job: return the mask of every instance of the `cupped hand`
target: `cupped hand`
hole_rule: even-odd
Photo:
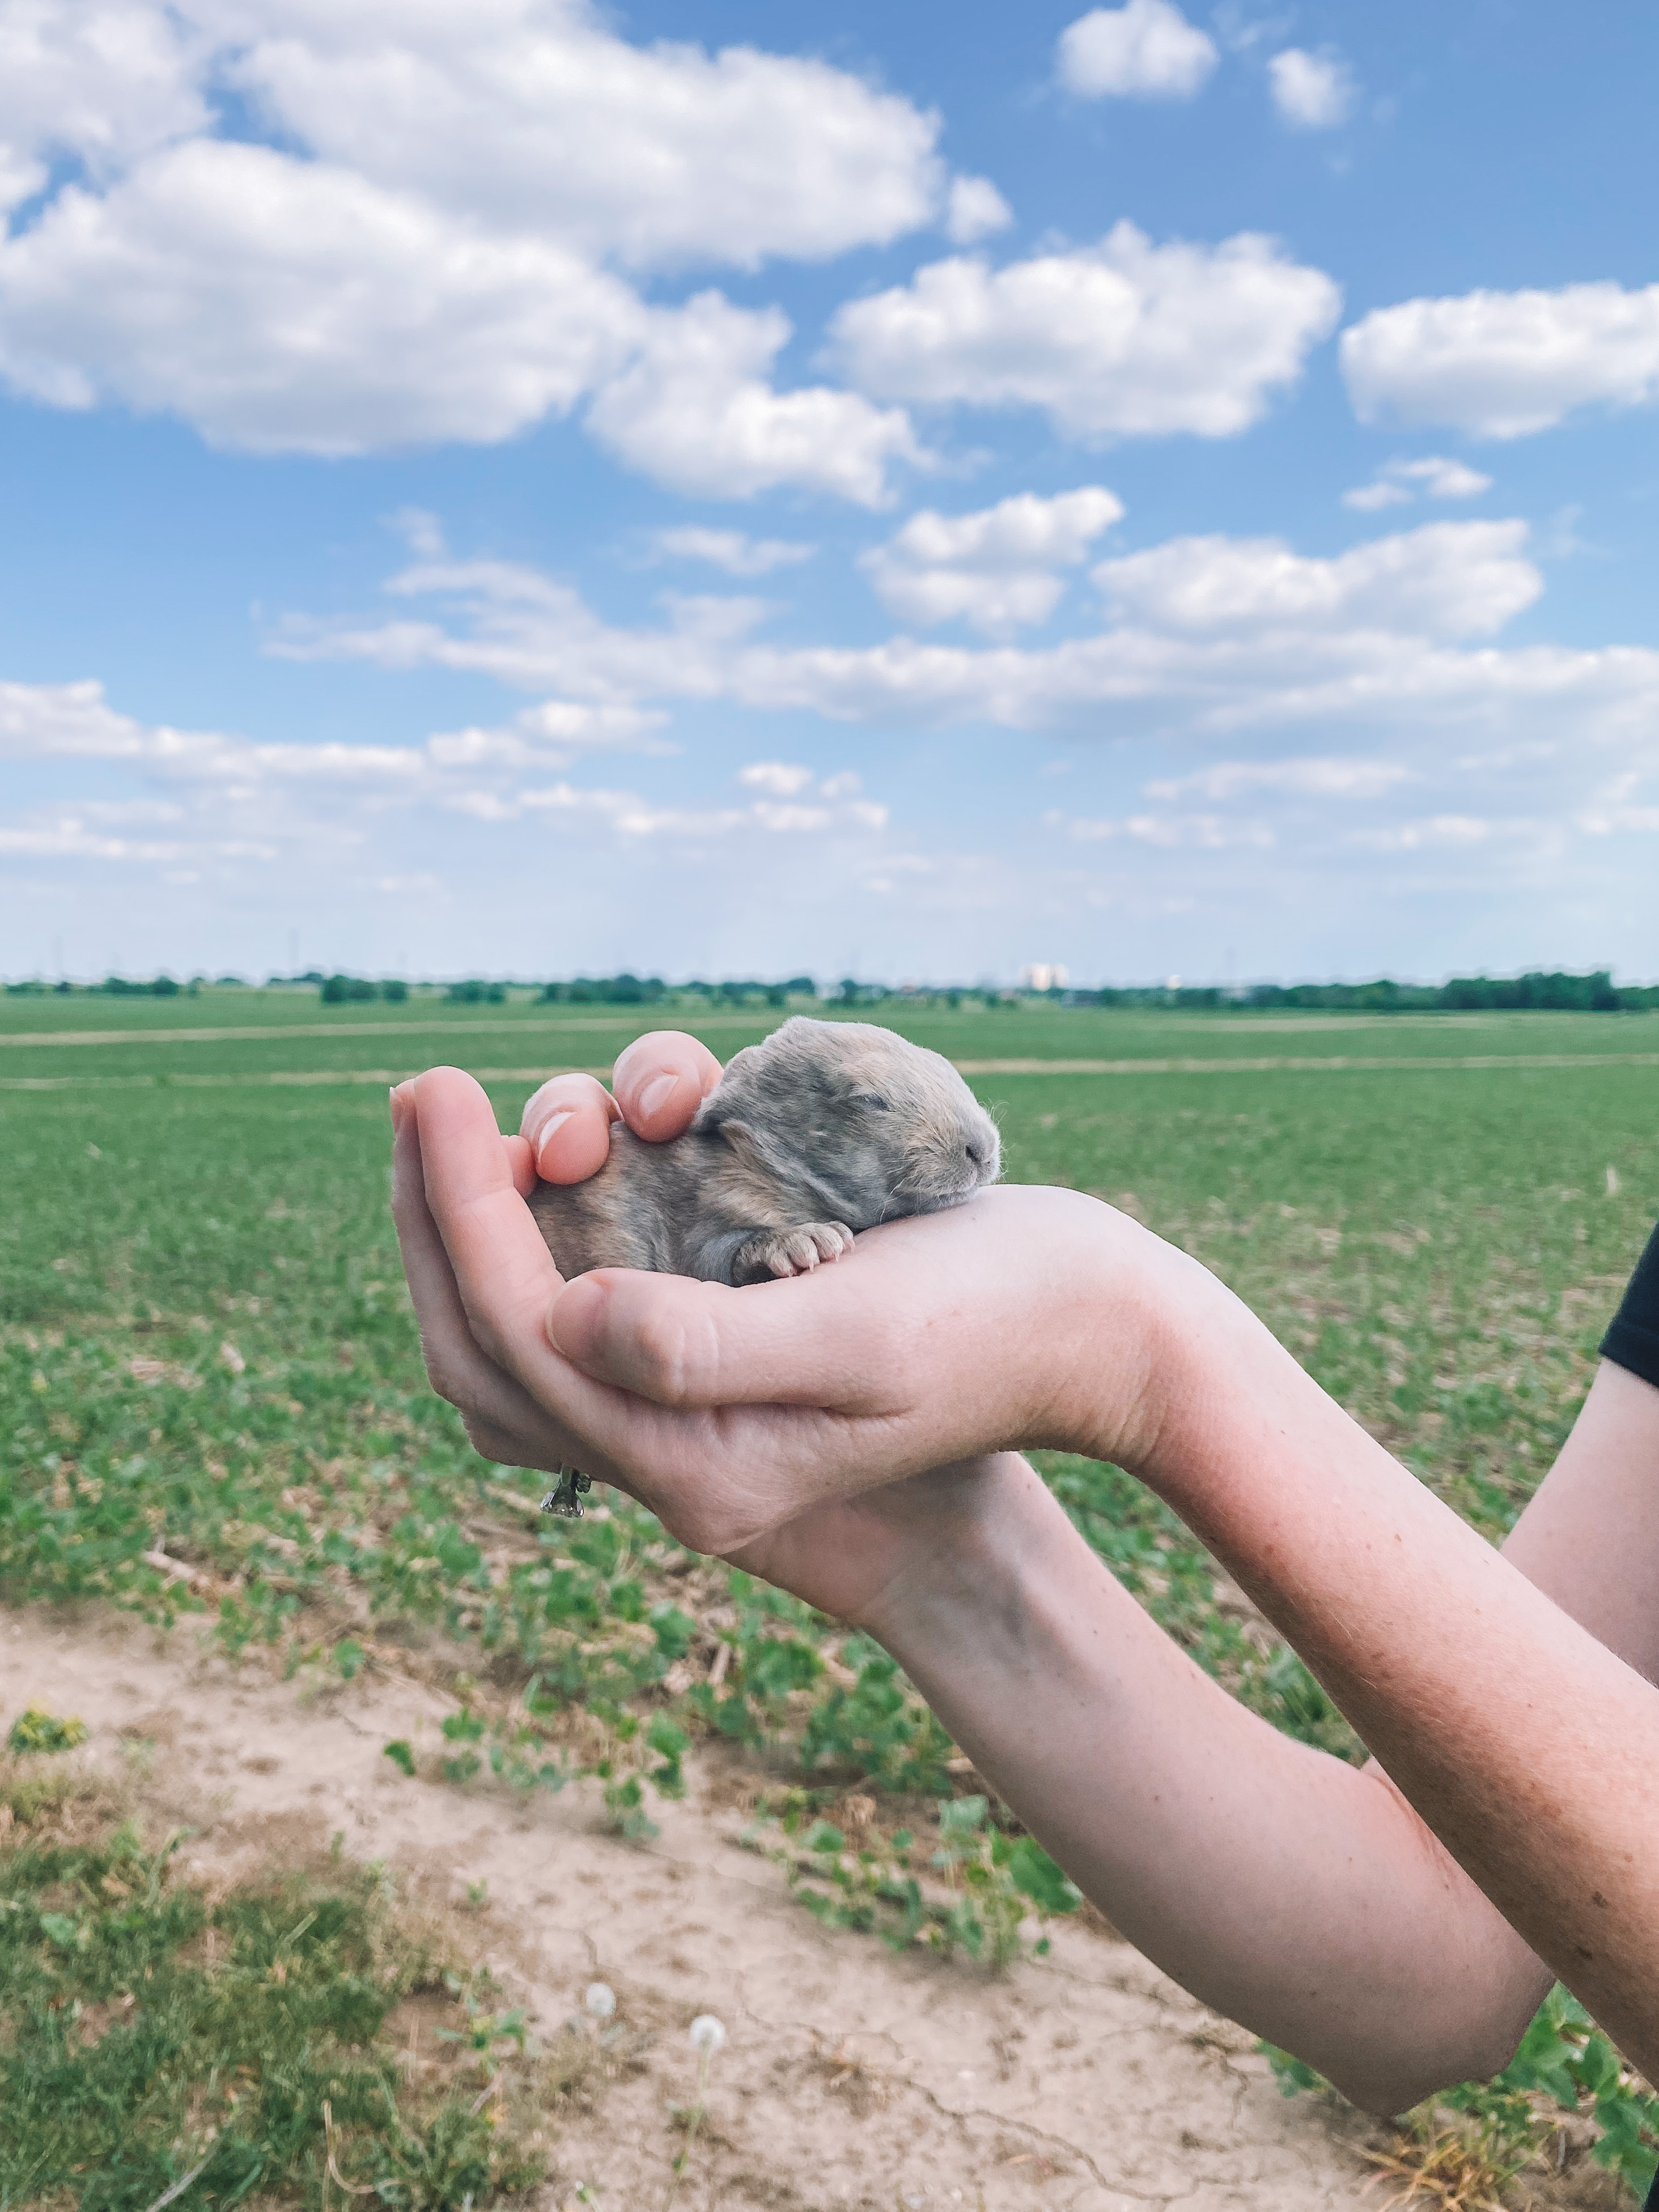
[[[940,1214],[896,1222],[863,1235],[847,1261],[799,1279],[735,1290],[669,1276],[607,1270],[562,1285],[523,1199],[514,1163],[481,1087],[459,1070],[435,1069],[397,1092],[394,1208],[434,1386],[459,1407],[477,1449],[499,1462],[549,1469],[570,1463],[636,1496],[692,1547],[735,1557],[805,1595],[826,1541],[853,1545],[878,1535],[905,1501],[898,1495],[849,1519],[846,1508],[873,1490],[1014,1443],[1048,1443],[1131,1460],[1145,1447],[1152,1421],[1148,1273],[1187,1263],[1114,1211],[1069,1191],[1004,1187]]]

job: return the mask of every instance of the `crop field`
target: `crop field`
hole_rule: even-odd
[[[877,1648],[719,1565],[693,1558],[623,1499],[572,1526],[538,1520],[540,1478],[482,1462],[425,1382],[387,1212],[386,1083],[440,1060],[472,1068],[509,1127],[532,1084],[559,1067],[605,1068],[635,1033],[679,1022],[726,1056],[782,1018],[775,1012],[407,1005],[320,1007],[313,993],[212,992],[169,1001],[0,1000],[0,1111],[7,1196],[0,1226],[0,1568],[8,1599],[96,1600],[195,1625],[224,1650],[293,1676],[421,1672],[453,1701],[440,1753],[392,1744],[392,1759],[459,1788],[487,1773],[527,1792],[588,1777],[623,1832],[643,1834],[696,1742],[716,1738],[753,1771],[756,1838],[823,1919],[994,1961],[1020,1944],[1020,1924],[1076,1905],[1057,1869],[985,1797],[950,1742]],[[1255,1016],[1068,1011],[1031,1004],[912,1009],[891,1001],[872,1015],[956,1059],[1001,1124],[1008,1176],[1093,1191],[1186,1248],[1239,1292],[1323,1384],[1434,1490],[1489,1536],[1500,1537],[1549,1463],[1589,1382],[1597,1340],[1659,1209],[1659,1015]],[[1052,1454],[1040,1464],[1089,1542],[1200,1662],[1274,1723],[1346,1757],[1364,1755],[1316,1685],[1168,1512],[1118,1471]],[[1628,2180],[1654,2165],[1639,2084],[1606,2085],[1584,2023],[1558,2004],[1546,2038]],[[860,1856],[826,1815],[851,1790],[873,1807]],[[1509,2106],[1517,2165],[1542,2123],[1515,2087]],[[320,2203],[328,2178],[295,2166],[283,2188]],[[148,2174],[108,2203],[146,2212]]]

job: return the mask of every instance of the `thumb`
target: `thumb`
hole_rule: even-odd
[[[800,1278],[736,1289],[685,1278],[625,1270],[602,1270],[579,1277],[556,1293],[548,1315],[547,1331],[555,1350],[590,1376],[662,1405],[680,1407],[780,1403],[872,1413],[891,1401],[896,1334],[890,1316],[874,1310],[847,1279],[855,1270],[844,1263]]]

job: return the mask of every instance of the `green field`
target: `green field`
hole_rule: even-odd
[[[425,1389],[386,1210],[386,1080],[442,1059],[475,1069],[509,1125],[530,1084],[556,1066],[605,1065],[647,1019],[533,1006],[319,1008],[313,994],[235,991],[172,1001],[9,1000],[0,1004],[0,1102],[12,1199],[0,1227],[6,1434],[0,1561],[14,1590],[163,1601],[170,1584],[142,1555],[161,1548],[217,1583],[231,1638],[255,1616],[262,1639],[289,1616],[387,1636],[418,1620],[546,1656],[465,1526],[500,1516],[502,1476],[472,1456],[452,1414]],[[1461,1510],[1494,1535],[1508,1525],[1574,1415],[1606,1317],[1659,1205],[1659,1018],[1634,1016],[1277,1017],[1115,1014],[1019,1005],[952,1013],[892,1006],[886,1020],[963,1063],[1002,1125],[1011,1178],[1069,1183],[1110,1199],[1202,1259],[1252,1304],[1328,1388]],[[1278,1663],[1293,1711],[1279,1711],[1273,1671],[1211,1606],[1208,1565],[1164,1511],[1111,1472],[1055,1459],[1048,1469],[1092,1540],[1200,1656],[1269,1713],[1335,1744],[1340,1724],[1312,1723],[1300,1671]],[[696,1024],[722,1055],[762,1035],[777,1016],[734,1012]],[[977,1072],[1018,1060],[1103,1064],[1113,1073]],[[560,1559],[585,1537],[543,1529],[539,1553]]]
[[[0,1000],[0,1093],[9,1199],[0,1225],[0,1570],[9,1597],[103,1597],[168,1616],[192,1611],[229,1651],[262,1650],[289,1671],[422,1664],[455,1694],[448,1778],[465,1782],[484,1761],[523,1786],[597,1771],[619,1822],[647,1820],[653,1778],[672,1790],[684,1738],[721,1735],[809,1811],[854,1784],[890,1794],[896,1819],[961,1791],[945,1740],[874,1648],[721,1569],[693,1560],[625,1504],[574,1528],[535,1523],[536,1479],[481,1463],[424,1381],[387,1212],[386,1081],[441,1060],[473,1068],[509,1126],[533,1080],[559,1066],[605,1066],[640,1030],[683,1019],[725,1057],[780,1017],[441,1004],[321,1008],[313,993],[236,991],[166,1001]],[[959,1060],[1001,1123],[1010,1178],[1072,1184],[1121,1205],[1212,1267],[1373,1433],[1486,1533],[1501,1535],[1548,1464],[1589,1381],[1597,1340],[1659,1208],[1659,1015],[1146,1015],[1015,1005],[951,1012],[888,1005],[878,1018]],[[1052,1455],[1043,1469],[1092,1545],[1201,1662],[1276,1723],[1348,1756],[1358,1747],[1303,1668],[1255,1624],[1177,1522],[1116,1471]]]

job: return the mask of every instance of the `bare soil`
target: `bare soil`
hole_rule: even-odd
[[[1061,1924],[1052,1955],[995,1978],[973,1966],[823,1929],[788,1895],[777,1869],[735,1845],[744,1820],[717,1759],[688,1763],[688,1801],[660,1808],[660,1837],[634,1845],[608,1832],[597,1796],[580,1787],[524,1802],[486,1784],[456,1790],[407,1778],[382,1753],[389,1738],[430,1748],[448,1702],[410,1680],[284,1684],[204,1653],[189,1626],[165,1636],[123,1617],[25,1611],[0,1627],[0,1712],[34,1703],[88,1724],[93,1759],[139,1772],[147,1825],[188,1826],[187,1863],[215,1883],[275,1860],[308,1858],[337,1831],[352,1857],[385,1861],[422,1894],[456,1904],[488,1885],[471,1927],[499,1979],[550,2044],[597,1979],[615,1990],[622,2028],[612,2059],[550,2107],[550,2172],[534,2212],[596,2203],[618,2212],[659,2212],[683,2138],[671,2108],[695,2101],[697,2063],[684,2032],[695,2014],[714,2012],[729,2032],[712,2070],[707,2114],[675,2200],[677,2212],[894,2212],[894,2207],[1058,2212],[1328,2212],[1379,2202],[1364,2154],[1387,2133],[1313,2096],[1285,2100],[1245,2033],[1201,2008],[1127,1946],[1095,1929]]]

